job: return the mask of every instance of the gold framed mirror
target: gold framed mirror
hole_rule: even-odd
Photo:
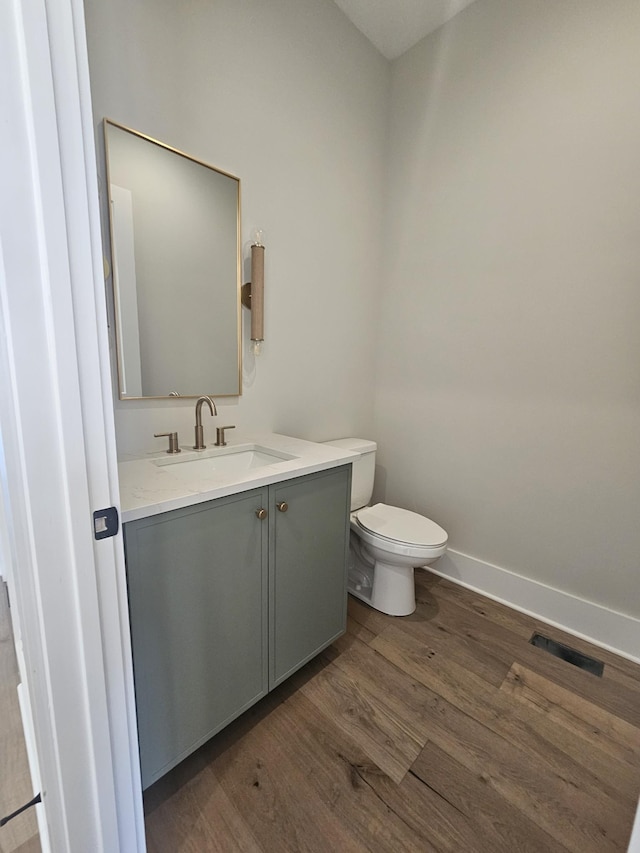
[[[240,286],[241,282],[240,179],[139,132],[106,118],[104,124],[119,387],[120,399],[214,396],[233,396],[241,394],[241,329]]]

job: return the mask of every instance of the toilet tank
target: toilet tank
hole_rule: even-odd
[[[351,511],[367,506],[371,499],[373,488],[375,471],[376,443],[367,439],[351,438],[343,438],[323,442],[323,443],[359,453],[359,457],[353,460],[352,466]]]

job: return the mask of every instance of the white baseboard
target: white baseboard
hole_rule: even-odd
[[[427,570],[513,608],[640,664],[640,620],[574,596],[531,579],[520,576],[510,571],[453,550],[449,551]]]
[[[636,813],[630,841],[627,853],[640,853],[640,802],[639,802]]]

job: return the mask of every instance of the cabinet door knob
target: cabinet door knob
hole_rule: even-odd
[[[286,501],[282,501],[277,504],[277,509],[281,512],[287,512],[288,508],[288,504]]]
[[[257,510],[256,511],[256,515],[258,519],[263,520],[267,517],[267,511],[265,508],[261,508]]]

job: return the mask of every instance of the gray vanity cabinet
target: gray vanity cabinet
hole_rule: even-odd
[[[150,785],[346,630],[346,569],[349,529],[350,465],[126,523],[124,529],[136,699],[143,789]]]
[[[270,538],[269,609],[269,674],[270,690],[344,632],[346,625],[346,566],[349,532],[350,486],[350,465],[276,484],[270,491],[270,511],[274,532]]]
[[[124,528],[140,754],[143,788],[147,787],[261,697],[268,691],[267,650],[267,523],[259,519],[255,512],[266,505],[266,489],[260,489],[127,523]]]

